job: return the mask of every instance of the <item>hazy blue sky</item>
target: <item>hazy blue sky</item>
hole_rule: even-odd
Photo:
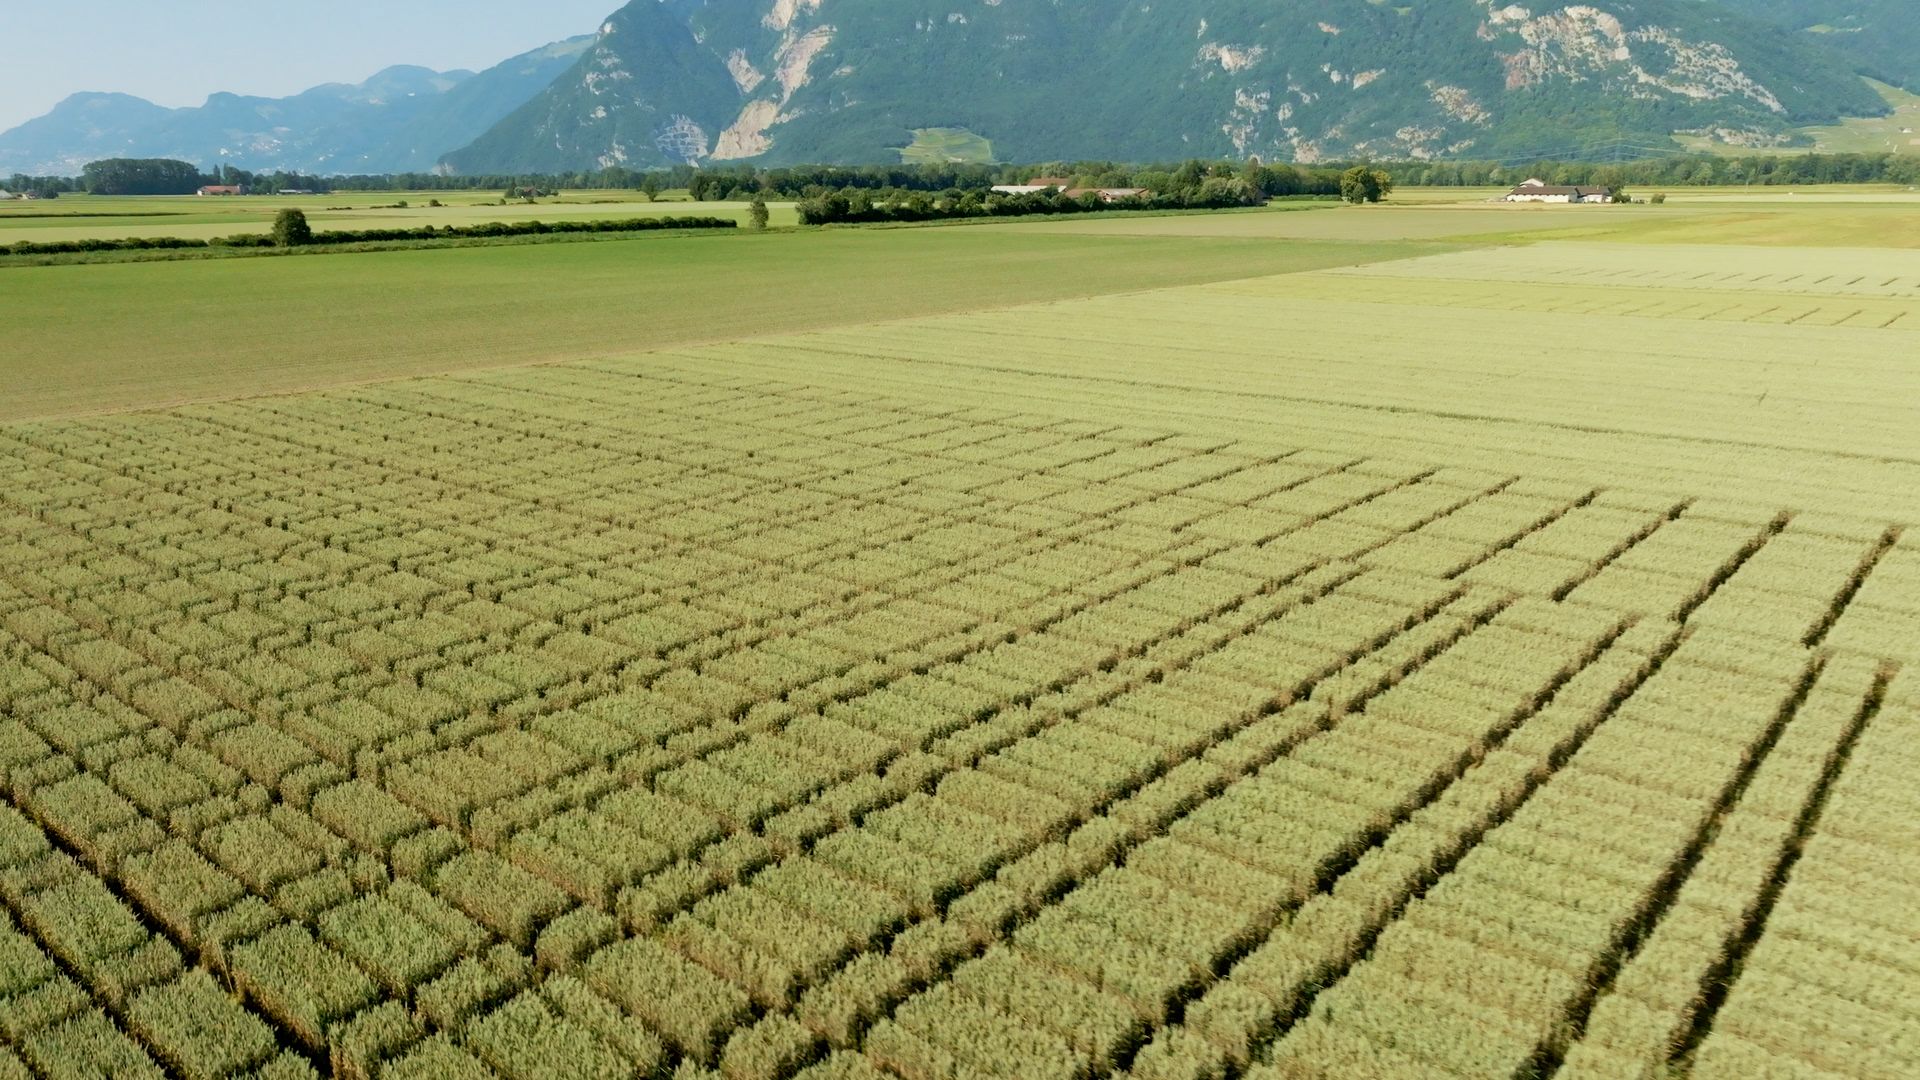
[[[79,4],[0,0],[0,131],[40,115],[68,95],[82,90],[131,93],[170,107],[198,105],[215,90],[280,97],[324,82],[358,82],[384,67],[405,63],[440,69],[480,69],[552,41],[592,31],[625,0],[324,0],[318,3],[230,6],[181,0],[90,0]]]

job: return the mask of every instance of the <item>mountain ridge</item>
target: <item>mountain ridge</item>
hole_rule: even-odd
[[[1357,0],[1297,0],[1281,10],[1256,0],[1089,0],[1069,7],[1039,0],[637,0],[618,11],[575,67],[481,138],[443,159],[454,172],[484,173],[747,160],[763,165],[894,161],[919,128],[963,129],[989,139],[1004,160],[1257,156],[1309,162],[1337,157],[1503,156],[1573,141],[1645,141],[1691,130],[1753,144],[1784,143],[1795,126],[1886,109],[1839,54],[1772,24],[1702,0],[1609,0],[1531,7],[1488,0],[1444,0],[1398,8]]]
[[[899,160],[921,131],[942,130],[1003,160],[1249,157],[1310,163],[1329,159],[1572,156],[1585,146],[1666,147],[1675,135],[1761,148],[1796,145],[1798,128],[1887,111],[1859,74],[1920,87],[1920,23],[1898,19],[1901,0],[1592,0],[1577,4],[1436,0],[1401,8],[1367,0],[1082,0],[1067,6],[1052,0],[631,0],[593,33],[537,48],[479,73],[396,65],[357,83],[329,83],[280,99],[217,92],[196,108],[168,109],[126,94],[76,93],[42,117],[0,134],[0,173],[71,174],[98,157],[176,157],[202,165],[337,174],[442,170],[471,174],[545,173],[719,162],[872,164]]]
[[[584,35],[529,51],[479,73],[463,70],[441,72],[414,65],[392,65],[357,83],[325,83],[279,99],[217,91],[196,107],[168,108],[128,94],[89,92],[73,93],[46,114],[0,134],[0,174],[76,175],[88,161],[111,157],[174,158],[204,166],[231,165],[252,171],[284,170],[311,173],[379,173],[432,170],[445,152],[476,138],[546,86],[592,44],[593,35]]]

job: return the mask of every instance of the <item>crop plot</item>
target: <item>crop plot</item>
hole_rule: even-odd
[[[841,1079],[1890,1075],[1909,1067],[1920,967],[1910,921],[1920,876],[1912,779],[1920,720],[1920,521],[1912,497],[1913,429],[1896,401],[1819,446],[1813,428],[1901,372],[1869,344],[1899,331],[1775,326],[1781,347],[1828,344],[1848,387],[1796,383],[1796,428],[1710,384],[1750,361],[1683,334],[1658,363],[1610,353],[1622,403],[1594,404],[1610,355],[1564,327],[1564,367],[1523,384],[1509,361],[1467,349],[1463,320],[1436,319],[1404,367],[1325,349],[1407,305],[1295,296],[1279,278],[846,329],[685,351],[0,428],[0,1074]],[[1469,390],[1508,379],[1501,415],[1460,413]]]
[[[1399,262],[1387,268],[1360,270],[1361,274],[1537,284],[1622,285],[1671,289],[1743,290],[1823,296],[1920,298],[1920,272],[1906,253],[1871,252],[1849,249],[1798,249],[1787,258],[1777,249],[1672,245],[1653,248],[1627,244],[1557,242],[1522,248],[1489,248]]]

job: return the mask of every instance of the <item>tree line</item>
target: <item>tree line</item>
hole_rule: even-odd
[[[1606,163],[1542,160],[1524,164],[1467,161],[1390,163],[1381,165],[1400,185],[1448,187],[1506,186],[1534,177],[1555,185],[1584,185],[1616,187],[1759,186],[1802,186],[1816,184],[1920,184],[1920,156],[1885,153],[1812,154],[1731,156],[1709,154],[1668,156],[1629,162]]]
[[[17,173],[0,180],[0,190],[12,195],[28,195],[42,199],[57,199],[60,195],[83,190],[74,178],[38,176]]]
[[[968,191],[982,192],[996,185],[1025,185],[1037,178],[1061,178],[1074,188],[1147,188],[1156,194],[1193,198],[1207,182],[1234,178],[1266,198],[1343,196],[1342,179],[1357,165],[1376,171],[1400,186],[1502,186],[1534,176],[1553,184],[1589,184],[1616,187],[1870,183],[1920,184],[1920,157],[1878,153],[1808,154],[1750,156],[1674,155],[1633,162],[1602,163],[1543,160],[1523,164],[1467,161],[1341,162],[1310,166],[1276,163],[1193,160],[1142,165],[1100,161],[1058,162],[1022,165],[944,164],[861,166],[679,166],[646,172],[621,168],[551,174],[454,176],[412,173],[324,177],[287,171],[253,172],[225,164],[206,171],[183,161],[114,159],[90,163],[77,178],[10,176],[3,186],[11,192],[46,196],[78,191],[102,195],[190,194],[207,185],[238,186],[269,194],[289,189],[323,192],[370,191],[506,191],[509,197],[565,191],[640,190],[654,196],[665,190],[688,190],[697,200],[816,199],[831,193],[864,191],[883,203],[894,193],[922,193],[951,200]]]

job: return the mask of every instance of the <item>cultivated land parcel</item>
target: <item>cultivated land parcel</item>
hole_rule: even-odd
[[[0,270],[0,1071],[0,1075],[855,1078],[1901,1076],[1920,1066],[1920,749],[1920,238],[1906,197],[1785,197],[1571,211],[1446,206],[652,239],[558,246]]]

